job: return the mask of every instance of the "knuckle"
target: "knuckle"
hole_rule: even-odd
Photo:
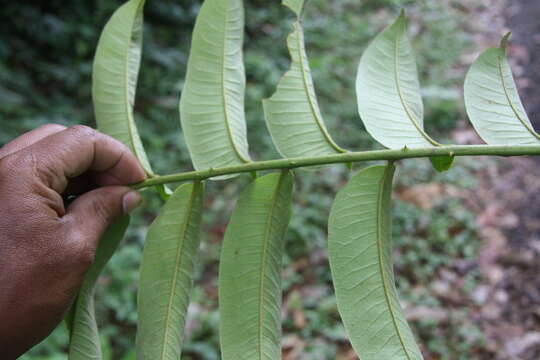
[[[91,246],[92,242],[87,235],[81,232],[75,232],[71,237],[71,241],[74,245],[72,248],[71,254],[72,261],[74,261],[78,264],[83,266],[85,269],[91,265],[94,261],[95,257],[95,249]]]
[[[96,132],[95,130],[88,126],[84,125],[75,125],[69,128],[69,129],[76,134],[86,137],[95,137],[97,133]]]
[[[52,133],[55,132],[59,132],[65,130],[66,128],[65,126],[58,124],[46,124],[41,126],[37,129],[42,130],[47,130],[47,131]]]
[[[20,154],[16,152],[8,155],[0,159],[0,175],[3,178],[14,176],[16,176],[29,170],[33,170],[36,165],[37,159],[31,153],[27,156],[20,156]]]

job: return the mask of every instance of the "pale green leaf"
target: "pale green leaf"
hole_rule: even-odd
[[[195,24],[185,83],[180,102],[181,121],[186,141],[195,169],[200,170],[221,167],[239,165],[250,161],[248,150],[244,109],[245,75],[243,60],[243,50],[244,12],[242,0],[206,0],[203,4]],[[231,175],[220,178],[236,176]]]
[[[131,149],[142,164],[148,175],[152,175],[153,173],[143,146],[134,120],[133,109],[141,56],[143,32],[143,9],[145,0],[130,0],[120,7],[113,15],[104,28],[98,43],[93,66],[93,83],[92,92],[96,119],[98,130],[119,140]]]
[[[193,279],[193,271],[199,245],[199,228],[201,219],[203,199],[203,184],[199,182],[180,186],[169,199],[149,229],[146,238],[141,265],[138,298],[138,329],[136,338],[137,360],[175,360],[180,359],[185,321]]]
[[[329,257],[339,311],[353,347],[362,360],[400,359],[415,360],[423,358],[401,310],[395,287],[392,261],[391,220],[391,194],[394,165],[370,167],[359,172],[350,181],[338,194],[331,210],[329,221]]]
[[[223,360],[276,360],[281,358],[281,270],[284,245],[284,236],[290,219],[293,176],[289,171],[281,174],[271,174],[257,179],[244,190],[237,204],[224,238],[219,273],[220,342]]]
[[[366,50],[361,59],[358,70],[356,87],[359,113],[368,132],[380,143],[389,148],[402,148],[406,146],[410,148],[429,147],[438,144],[423,131],[423,118],[424,114],[417,69],[410,41],[407,36],[407,21],[403,12],[397,20],[376,37]]]
[[[283,5],[288,7],[289,8],[296,14],[298,18],[300,18],[303,12],[306,0],[283,0]]]
[[[475,129],[486,143],[494,145],[532,145],[540,143],[540,137],[534,130],[520,99],[506,55],[506,48],[507,34],[499,48],[491,48],[482,53],[471,67],[466,77],[464,88],[465,103],[468,115]]]
[[[95,316],[94,303],[94,295],[96,283],[102,271],[123,238],[129,223],[129,217],[125,216],[109,227],[101,239],[95,254],[95,260],[86,274],[79,292],[70,312],[69,319],[66,319],[70,333],[69,356],[70,360],[102,360],[101,345]]]
[[[266,122],[274,143],[281,154],[287,158],[330,155],[344,152],[331,138],[324,123],[317,100],[305,47],[302,25],[299,19],[293,25],[294,29],[287,39],[288,46],[292,61],[290,69],[279,82],[276,93],[269,99],[263,101]],[[300,16],[304,2],[290,0],[283,3],[288,6]]]

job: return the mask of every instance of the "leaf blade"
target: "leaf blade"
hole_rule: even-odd
[[[303,12],[304,7],[306,2],[305,0],[282,0],[282,4],[290,9],[296,14],[298,18],[300,18]]]
[[[503,38],[500,47],[488,49],[481,54],[471,67],[466,76],[464,87],[464,95],[467,113],[475,129],[483,140],[488,144],[501,145],[516,145],[539,144],[540,136],[535,132],[524,108],[518,93],[509,63],[506,57],[506,44],[509,34]]]
[[[199,228],[202,214],[203,194],[203,186],[201,182],[180,186],[169,199],[149,229],[143,255],[138,296],[138,305],[139,320],[136,341],[137,358],[157,360],[180,359],[186,313],[189,302],[189,293],[192,287],[194,261],[199,244]]]
[[[101,344],[95,317],[94,302],[94,295],[96,283],[102,271],[123,238],[129,224],[130,217],[125,216],[109,227],[103,236],[96,251],[95,259],[84,279],[67,321],[70,336],[69,355],[69,360],[87,360],[91,359],[100,360],[102,357],[101,348]]]
[[[126,145],[137,157],[148,175],[154,175],[142,143],[134,118],[133,110],[142,49],[142,43],[143,11],[145,0],[130,0],[117,9],[102,31],[97,47],[93,65],[92,93],[97,126],[100,131],[117,139]]]
[[[324,123],[317,99],[305,46],[303,29],[300,19],[304,4],[304,0],[287,0],[282,2],[293,11],[298,17],[293,26],[293,30],[287,38],[288,49],[292,60],[290,68],[279,82],[276,91],[271,98],[262,101],[267,127],[278,150],[284,158],[291,158],[309,156],[320,156],[336,154],[345,152],[332,139]]]
[[[452,166],[455,158],[454,156],[449,156],[445,155],[443,156],[438,156],[430,157],[430,160],[432,165],[438,173],[439,172],[444,172],[449,170]]]
[[[391,258],[391,218],[390,209],[392,181],[394,170],[393,164],[386,166],[375,166],[364,169],[354,176],[346,186],[338,194],[331,210],[329,222],[329,259],[337,298],[338,308],[354,349],[361,358],[366,360],[387,359],[423,359],[401,311],[395,288],[393,269]]]
[[[219,271],[220,327],[220,340],[223,360],[254,359],[275,360],[281,358],[281,309],[281,270],[284,236],[290,219],[293,176],[289,171],[281,174],[271,174],[257,179],[243,191],[225,234]]]
[[[245,77],[242,48],[243,40],[244,16],[243,4],[241,0],[206,0],[202,6],[194,28],[191,51],[188,62],[186,81],[180,100],[180,109],[181,121],[187,145],[191,155],[193,164],[196,170],[238,165],[251,161],[248,152],[244,107]],[[233,175],[220,178],[232,177]]]
[[[405,147],[414,148],[435,146],[440,145],[423,130],[423,104],[421,96],[417,69],[411,44],[407,36],[407,22],[403,11],[396,21],[376,37],[363,54],[358,67],[356,86],[359,114],[368,132],[380,143],[386,147],[395,149]]]

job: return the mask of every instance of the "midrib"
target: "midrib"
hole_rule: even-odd
[[[177,249],[174,267],[174,273],[171,282],[171,290],[168,301],[167,310],[165,315],[164,334],[161,345],[162,346],[160,358],[162,360],[166,359],[165,355],[166,353],[166,345],[169,331],[170,313],[171,313],[174,296],[176,289],[177,280],[181,263],[181,255],[184,249],[186,242],[185,236],[187,231],[188,224],[191,218],[193,204],[195,197],[199,191],[199,184],[193,184],[192,190],[186,209],[186,215],[180,233],[180,239],[182,239],[182,244]]]
[[[390,287],[385,276],[383,250],[383,244],[385,237],[385,233],[383,228],[384,224],[384,208],[383,200],[385,187],[389,174],[393,165],[387,165],[379,189],[377,207],[377,245],[379,269],[382,281],[384,294],[391,318],[394,327],[404,352],[408,360],[412,360],[407,350],[403,336],[397,322],[397,320],[392,307],[389,296]]]
[[[281,174],[277,185],[273,195],[272,202],[266,223],[265,234],[263,241],[263,247],[261,257],[260,285],[259,292],[259,313],[258,336],[258,356],[259,360],[263,360],[263,349],[262,351],[263,337],[262,332],[264,319],[263,298],[265,283],[265,273],[267,261],[267,253],[271,227],[274,212],[281,187],[283,182],[284,174]]]
[[[540,135],[534,131],[530,125],[521,117],[509,95],[505,81],[504,76],[502,65],[502,57],[498,55],[497,60],[499,73],[506,98],[513,112],[518,119],[525,127],[529,133],[535,137],[535,138],[540,139]]]

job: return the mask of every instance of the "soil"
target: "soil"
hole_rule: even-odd
[[[486,359],[505,359],[540,360],[540,157],[509,158],[478,176],[481,183],[478,199],[484,208],[477,218],[483,245],[480,253],[479,266],[484,278],[488,300],[480,310],[480,322],[493,354],[486,354]],[[540,0],[507,0],[501,11],[505,21],[505,27],[513,33],[509,50],[509,56],[524,105],[535,128],[540,130]]]

